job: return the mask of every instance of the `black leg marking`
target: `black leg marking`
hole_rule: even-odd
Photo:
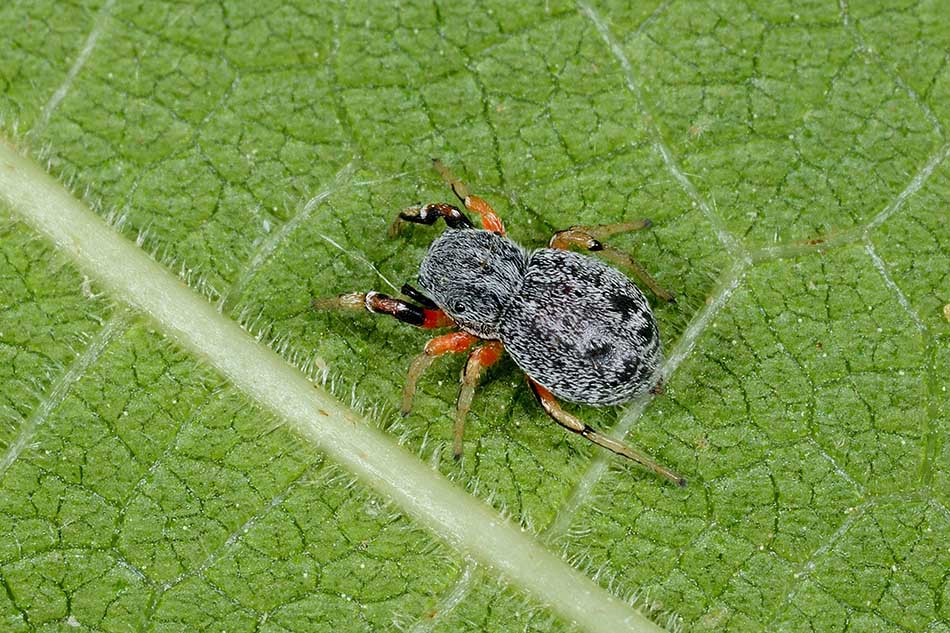
[[[312,306],[318,310],[334,309],[355,310],[365,310],[379,314],[386,314],[406,323],[423,328],[426,324],[426,312],[423,308],[400,299],[397,299],[381,293],[372,291],[365,293],[351,293],[332,298],[313,299]]]
[[[430,299],[419,290],[407,283],[401,287],[401,292],[412,300],[426,308],[433,309],[438,309],[438,306]]]
[[[389,231],[391,236],[398,234],[402,222],[410,222],[419,224],[432,225],[441,217],[450,228],[473,228],[473,224],[457,207],[444,203],[431,203],[425,205],[410,207],[400,212]]]
[[[372,291],[365,293],[354,292],[334,297],[313,299],[312,305],[315,310],[331,310],[335,309],[352,310],[365,310],[379,314],[386,314],[406,323],[426,329],[444,328],[454,326],[454,321],[441,310],[436,307],[431,308],[418,306],[401,299],[394,298],[378,292]]]

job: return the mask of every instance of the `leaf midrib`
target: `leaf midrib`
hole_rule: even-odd
[[[8,202],[16,214],[71,258],[81,270],[98,280],[113,296],[151,318],[160,330],[207,361],[245,393],[264,406],[370,486],[387,497],[453,547],[498,571],[514,584],[551,607],[562,616],[591,631],[659,631],[658,627],[630,606],[617,599],[483,503],[433,471],[389,437],[315,385],[305,375],[262,344],[110,226],[39,167],[6,142],[0,140],[0,197]]]

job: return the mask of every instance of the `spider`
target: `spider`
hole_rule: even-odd
[[[633,258],[599,241],[613,234],[649,228],[650,220],[602,226],[577,226],[555,233],[546,249],[527,250],[507,237],[501,218],[484,199],[473,195],[437,158],[433,165],[468,211],[478,214],[483,228],[476,228],[458,207],[441,202],[411,207],[400,212],[389,233],[394,236],[403,222],[432,225],[441,217],[448,228],[431,243],[419,269],[418,282],[421,291],[406,283],[401,290],[409,301],[373,291],[313,300],[316,309],[353,309],[388,315],[415,326],[430,329],[453,327],[454,331],[431,338],[410,365],[400,408],[405,416],[410,412],[417,382],[426,369],[441,355],[471,350],[462,373],[455,414],[453,451],[456,458],[461,456],[464,425],[480,375],[507,351],[524,373],[530,386],[545,412],[562,426],[615,453],[628,458],[682,487],[686,479],[629,445],[602,434],[562,408],[556,399],[597,406],[617,405],[648,391],[658,392],[657,371],[663,355],[653,311],[640,289],[618,270],[590,256],[568,250],[572,247],[599,252],[613,262],[631,268],[638,279],[663,301],[672,302],[675,297],[661,287]]]

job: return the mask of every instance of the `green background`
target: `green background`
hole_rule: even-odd
[[[107,2],[5,3],[0,9],[0,128],[123,233],[248,328],[433,467],[523,526],[615,594],[648,611],[660,624],[692,630],[950,631],[950,451],[948,410],[950,263],[950,14],[944,2],[736,2],[497,3]],[[79,273],[64,256],[0,205],[0,629],[14,631],[574,630],[547,606],[456,552],[295,435],[154,325]],[[656,308],[669,361],[666,395],[619,409],[570,408],[598,428],[630,427],[629,439],[688,477],[691,486],[680,491],[562,431],[542,414],[510,359],[488,372],[469,418],[462,462],[450,459],[451,420],[461,358],[444,358],[424,377],[412,416],[396,416],[405,368],[427,335],[388,319],[310,311],[310,298],[409,281],[436,230],[417,226],[390,240],[385,230],[399,208],[451,197],[428,163],[436,155],[501,212],[513,239],[535,246],[569,224],[653,219],[652,230],[612,240],[639,258],[680,301]]]

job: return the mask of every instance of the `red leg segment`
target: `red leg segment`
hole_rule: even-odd
[[[454,429],[453,454],[457,460],[462,455],[462,443],[465,419],[470,409],[476,387],[483,371],[497,362],[502,355],[503,347],[500,341],[492,341],[471,351],[462,374],[460,390],[457,401]]]
[[[463,203],[467,209],[480,215],[482,223],[484,229],[503,235],[506,233],[501,218],[485,200],[477,196],[468,195],[463,199]]]
[[[450,170],[438,159],[433,159],[433,166],[452,189],[455,194],[468,210],[479,214],[484,229],[503,235],[505,231],[501,218],[483,198],[469,194],[466,186],[452,174]]]
[[[447,353],[456,353],[464,351],[481,339],[460,330],[435,337],[426,343],[423,353],[417,356],[410,365],[404,390],[401,411],[403,415],[407,415],[411,410],[417,382],[426,369],[434,362],[435,358]]]

